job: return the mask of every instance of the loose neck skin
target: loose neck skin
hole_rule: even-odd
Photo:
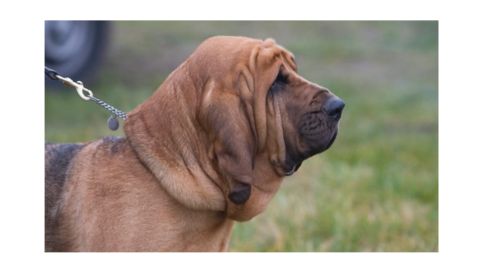
[[[152,247],[156,248],[155,251],[227,251],[231,234],[233,229],[234,221],[226,217],[225,211],[209,210],[200,210],[195,208],[191,208],[184,200],[177,198],[178,193],[171,194],[172,190],[164,186],[151,171],[139,158],[137,166],[150,176],[145,176],[140,175],[139,178],[149,178],[147,182],[143,180],[136,183],[147,185],[146,190],[143,191],[148,198],[143,199],[142,210],[146,212],[141,214],[136,226],[137,228],[146,227],[144,230],[138,230],[139,238],[144,234],[145,239],[152,239]],[[151,233],[150,237],[147,233]],[[133,154],[133,149],[130,145]]]
[[[71,174],[83,174],[79,176],[68,177],[59,226],[59,234],[63,239],[60,244],[65,244],[57,250],[76,251],[224,251],[228,249],[228,244],[234,221],[227,219],[224,212],[220,211],[192,209],[173,196],[142,161],[137,157],[136,152],[127,139],[113,141],[99,140],[86,145],[78,155],[82,162],[76,162],[71,168]],[[85,166],[93,166],[96,168],[85,168]]]
[[[175,73],[181,70],[183,66],[171,74],[164,83],[149,99],[139,106],[130,114],[125,124],[124,130],[133,148],[142,162],[146,165],[169,194],[187,207],[196,210],[206,210],[221,211],[225,210],[225,197],[218,185],[224,183],[212,164],[212,160],[208,157],[205,145],[208,141],[202,133],[199,125],[195,118],[197,98],[192,92],[182,88],[188,81],[177,81]]]

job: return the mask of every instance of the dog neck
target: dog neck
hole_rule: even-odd
[[[179,94],[173,98],[165,98],[167,94],[182,93],[181,89],[171,90],[178,85],[173,81],[166,81],[150,98],[130,113],[124,127],[128,140],[142,162],[147,166],[167,192],[181,203],[190,209],[201,210],[224,211],[226,207],[224,195],[219,187],[221,180],[207,155],[204,147],[200,147],[199,143],[205,142],[198,133],[198,123],[195,123],[194,112],[189,111],[186,103],[197,102],[186,95]],[[183,114],[182,118],[171,117]],[[171,75],[167,80],[172,79]]]

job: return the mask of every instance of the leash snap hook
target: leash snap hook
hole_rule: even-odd
[[[79,81],[78,80],[75,87],[77,92],[77,93],[83,100],[88,101],[90,100],[93,95],[92,91],[88,89],[83,86],[83,82]],[[85,91],[87,94],[86,96],[84,93]]]

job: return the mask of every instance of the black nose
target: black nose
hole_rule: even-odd
[[[333,118],[337,120],[340,119],[345,103],[340,98],[336,97],[332,97],[327,100],[327,101],[324,106],[324,109],[327,114],[328,115]]]

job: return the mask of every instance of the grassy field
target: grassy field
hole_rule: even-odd
[[[133,108],[153,92],[168,74],[185,59],[204,38],[213,35],[242,35],[260,38],[273,37],[296,55],[300,74],[330,89],[347,103],[340,125],[340,132],[336,142],[330,150],[305,162],[295,175],[287,179],[265,212],[247,223],[238,223],[235,227],[231,244],[231,251],[438,251],[438,26],[436,22],[118,22],[114,24],[110,47],[96,83],[87,85],[99,97],[127,111]],[[95,105],[83,103],[72,90],[48,90],[45,99],[45,112],[46,140],[52,142],[78,142],[110,135],[122,135],[122,131],[113,133],[106,128],[107,113]]]

